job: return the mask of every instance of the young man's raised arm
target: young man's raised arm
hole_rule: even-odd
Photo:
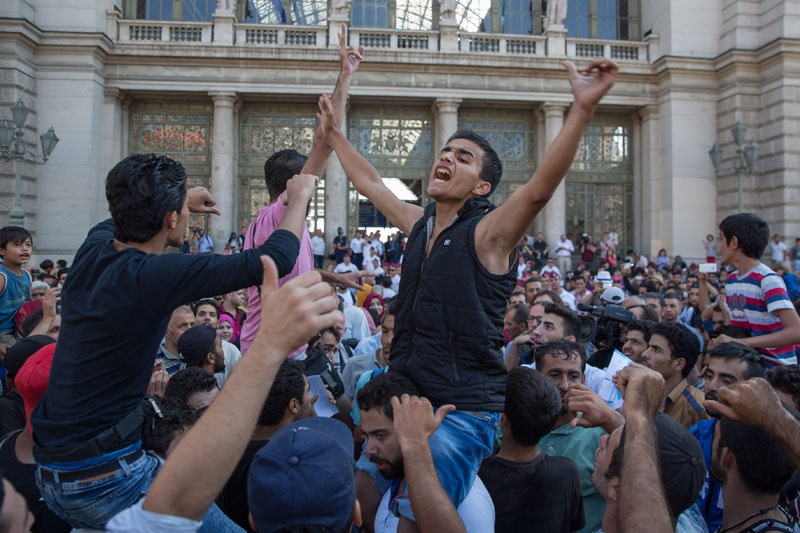
[[[278,274],[274,263],[266,257],[261,257],[264,273],[262,296],[262,317],[261,326],[250,348],[229,378],[228,383],[198,422],[181,441],[156,477],[145,498],[143,509],[156,513],[200,520],[227,481],[243,453],[278,370],[284,358],[316,332],[340,322],[343,318],[327,284],[322,283],[318,273],[308,272],[288,282],[277,290]]]
[[[343,23],[339,35],[339,55],[341,63],[341,70],[331,97],[334,115],[340,125],[344,119],[344,113],[351,83],[353,76],[358,69],[362,59],[363,47],[346,46],[347,27]],[[321,125],[316,129],[311,152],[301,172],[318,176],[322,176],[332,149],[323,133]]]
[[[418,206],[401,201],[386,186],[377,170],[351,145],[339,128],[331,101],[326,95],[322,95],[319,100],[320,114],[320,128],[324,133],[330,145],[336,153],[349,179],[360,193],[368,198],[387,218],[389,222],[406,234],[410,234],[412,227],[423,215],[423,209]]]
[[[476,227],[476,251],[486,267],[495,272],[508,270],[508,266],[501,268],[508,260],[508,255],[515,247],[524,233],[558,187],[571,165],[581,137],[591,118],[597,104],[614,83],[619,66],[607,59],[599,58],[594,60],[580,73],[572,62],[564,62],[574,97],[574,102],[558,135],[547,151],[533,177],[510,196],[502,206],[487,215]]]

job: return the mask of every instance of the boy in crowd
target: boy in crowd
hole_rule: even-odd
[[[725,218],[719,226],[720,238],[720,260],[734,267],[735,271],[728,275],[725,285],[727,305],[730,309],[731,325],[744,327],[753,331],[753,337],[737,340],[745,345],[758,349],[764,356],[764,362],[772,366],[783,364],[794,364],[798,361],[795,352],[796,344],[800,343],[800,319],[788,295],[784,282],[774,271],[759,260],[769,242],[769,227],[764,219],[754,213],[739,213]],[[721,335],[711,342],[709,349],[720,343],[735,340],[725,335]]]
[[[15,326],[14,318],[17,312],[24,302],[31,299],[30,293],[31,277],[29,273],[22,268],[30,259],[32,251],[32,238],[30,233],[24,228],[16,226],[8,226],[0,229],[0,256],[2,260],[0,267],[0,344],[11,346],[16,343]]]

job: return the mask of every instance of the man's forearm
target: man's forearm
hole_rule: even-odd
[[[421,533],[437,533],[443,531],[456,533],[466,531],[463,523],[450,499],[444,490],[436,472],[429,444],[425,442],[416,442],[412,443],[403,443],[401,446],[409,497],[417,526]]]
[[[652,419],[642,415],[627,418],[625,429],[625,439],[620,477],[618,517],[621,531],[641,531],[645,529],[652,532],[675,532],[664,492],[657,452],[657,442],[655,425]]]
[[[327,143],[318,126],[314,138],[311,152],[301,172],[315,175],[321,177],[324,172],[327,161],[332,151],[332,147]],[[346,104],[353,75],[353,73],[343,70],[339,74],[331,99],[337,124],[344,124]]]

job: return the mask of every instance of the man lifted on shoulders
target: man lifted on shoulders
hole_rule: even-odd
[[[487,200],[501,179],[502,165],[495,151],[483,137],[471,131],[457,131],[442,149],[431,171],[426,193],[435,201],[424,209],[401,201],[387,188],[377,170],[361,156],[338,129],[329,97],[320,97],[321,125],[352,183],[402,232],[409,235],[404,257],[403,273],[397,298],[396,332],[391,349],[390,369],[410,377],[435,407],[453,402],[459,410],[448,415],[430,442],[441,482],[457,507],[471,486],[482,458],[490,454],[500,413],[503,409],[506,371],[502,360],[504,303],[515,285],[515,246],[557,188],[571,164],[580,139],[600,99],[613,85],[619,67],[608,59],[595,59],[580,73],[570,61],[565,64],[575,101],[557,138],[553,142],[531,180],[515,191],[499,209]],[[401,505],[400,512],[408,518],[414,516]]]

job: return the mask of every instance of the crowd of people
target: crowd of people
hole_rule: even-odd
[[[755,213],[726,217],[705,252],[727,275],[659,255],[653,263],[640,254],[621,255],[615,231],[597,243],[587,234],[576,244],[565,234],[554,247],[525,233],[563,179],[594,109],[616,79],[617,65],[601,58],[581,69],[565,64],[575,103],[533,177],[497,208],[487,200],[500,180],[503,166],[490,143],[472,131],[457,131],[447,142],[432,165],[426,209],[399,201],[339,129],[351,81],[364,50],[346,45],[344,27],[339,42],[341,71],[331,97],[321,96],[319,123],[308,158],[290,149],[275,153],[264,165],[270,201],[221,255],[189,223],[189,213],[217,215],[214,197],[202,186],[187,190],[185,168],[167,157],[133,154],[114,166],[105,182],[111,218],[92,228],[68,269],[31,273],[32,235],[15,226],[0,229],[0,293],[5,385],[0,401],[0,531],[257,531],[266,532],[423,531],[766,531],[799,532],[800,378],[795,351],[800,343],[800,321],[783,279],[759,260],[770,241],[768,224]],[[341,227],[331,249],[304,224],[307,207],[330,153],[335,150],[351,182],[399,231],[385,244],[378,233],[348,238]],[[190,242],[188,253],[167,252]]]

